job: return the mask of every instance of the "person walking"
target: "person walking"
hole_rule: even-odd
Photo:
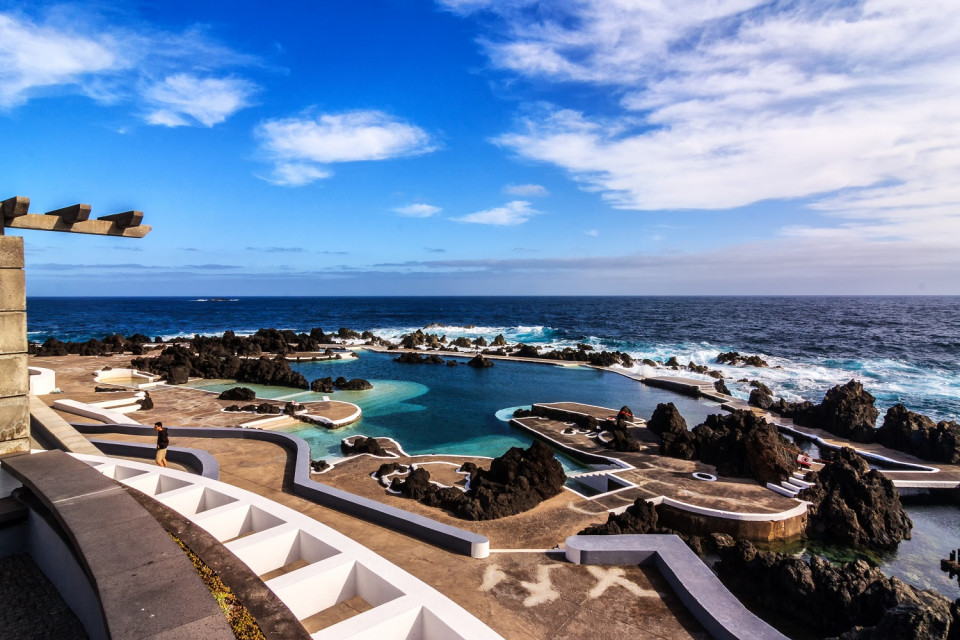
[[[166,455],[169,442],[168,430],[162,425],[162,422],[156,422],[154,426],[158,434],[157,439],[156,464],[163,467],[168,467],[166,460]]]

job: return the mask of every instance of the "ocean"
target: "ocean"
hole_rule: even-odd
[[[330,333],[341,327],[371,331],[390,340],[435,322],[446,326],[428,329],[451,338],[504,335],[507,341],[554,347],[574,346],[579,343],[660,361],[673,357],[724,371],[731,392],[746,399],[750,385],[739,380],[761,379],[778,396],[819,402],[829,387],[856,378],[875,396],[882,414],[897,401],[936,420],[960,420],[960,297],[358,297],[312,298],[255,297],[222,300],[190,298],[28,298],[28,339],[82,340],[135,332],[167,338],[198,334],[251,333],[264,326],[305,332],[316,326]],[[307,427],[295,431],[310,442],[313,458],[337,455],[340,438],[354,434],[396,437],[409,453],[459,453],[495,456],[511,446],[526,446],[530,440],[503,420],[511,408],[537,402],[571,400],[613,407],[628,404],[638,416],[648,418],[658,402],[673,401],[693,427],[718,405],[651,389],[620,375],[588,369],[500,362],[492,369],[395,364],[388,354],[362,353],[358,361],[293,364],[308,380],[326,376],[371,379],[376,389],[368,392],[336,392],[335,397],[360,404],[365,416],[358,423],[334,432]],[[960,544],[960,513],[955,505],[906,505],[915,526],[912,540],[904,541],[896,552],[872,558],[886,571],[922,588],[933,588],[953,599],[960,595],[956,580],[939,571],[939,559]],[[770,368],[733,367],[714,363],[718,353],[732,350],[765,358]],[[814,551],[839,560],[851,559],[846,550],[818,548]],[[295,397],[298,391],[262,389],[263,397]],[[578,470],[576,461],[561,459],[567,470]],[[218,384],[205,382],[201,386],[219,390]],[[805,553],[793,545],[784,551]]]
[[[675,355],[681,363],[695,362],[723,370],[733,394],[746,398],[750,387],[739,379],[759,379],[788,400],[808,399],[818,403],[829,387],[855,378],[861,380],[882,411],[899,402],[938,421],[945,419],[960,420],[960,297],[374,297],[298,298],[255,297],[226,300],[187,298],[32,298],[28,299],[29,340],[82,340],[114,333],[170,337],[179,335],[218,334],[228,329],[247,334],[263,327],[305,331],[318,326],[329,332],[342,327],[370,331],[391,339],[434,322],[448,326],[433,331],[452,337],[481,335],[489,340],[502,333],[508,341],[558,347],[585,343],[599,349],[622,350],[636,357],[663,360]],[[717,353],[730,350],[760,355],[772,365],[768,368],[736,368],[714,364]]]

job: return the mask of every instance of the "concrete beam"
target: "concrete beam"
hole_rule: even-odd
[[[85,221],[89,218],[91,207],[89,204],[76,204],[67,207],[48,212],[44,215],[53,216],[59,216],[66,224],[72,224]]]
[[[5,224],[9,228],[80,233],[84,234],[117,236],[139,238],[143,237],[150,232],[151,227],[147,225],[134,226],[128,227],[122,226],[113,221],[104,219],[88,220],[71,224],[64,222],[61,218],[39,214],[27,214],[14,218],[6,218]]]
[[[97,220],[104,220],[113,222],[118,226],[123,228],[136,227],[141,224],[143,213],[140,211],[131,210],[125,212],[98,217]]]
[[[30,199],[23,196],[16,196],[0,202],[0,217],[7,219],[13,218],[27,214],[29,209]]]

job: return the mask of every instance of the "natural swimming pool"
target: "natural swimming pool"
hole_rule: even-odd
[[[364,416],[357,422],[335,431],[306,425],[288,430],[310,442],[313,458],[340,456],[339,444],[342,438],[356,434],[395,438],[410,454],[458,454],[495,457],[513,446],[530,446],[531,438],[499,418],[511,413],[502,410],[541,402],[574,401],[617,409],[628,404],[638,417],[649,418],[659,402],[673,402],[691,425],[699,424],[708,414],[720,412],[718,403],[699,400],[646,386],[620,375],[585,367],[561,367],[529,363],[498,361],[489,369],[476,369],[466,366],[467,358],[457,358],[458,366],[401,364],[394,362],[392,354],[363,351],[356,360],[327,362],[293,362],[290,366],[310,380],[329,376],[368,379],[375,387],[367,391],[337,391],[329,395],[331,399],[351,402],[361,407]],[[320,400],[322,395],[290,389],[242,384],[255,390],[260,397],[301,401]],[[219,391],[236,385],[230,384],[203,384],[200,388]],[[583,468],[566,459],[567,468]]]

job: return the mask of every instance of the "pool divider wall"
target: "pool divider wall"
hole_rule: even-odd
[[[482,559],[489,555],[489,540],[484,536],[439,522],[422,516],[323,484],[310,479],[310,451],[308,443],[300,437],[281,432],[225,427],[171,427],[167,428],[171,437],[235,438],[265,441],[282,446],[295,455],[295,469],[293,483],[293,493],[322,505],[408,535],[459,554]],[[155,433],[153,427],[120,424],[111,425],[72,423],[77,430],[85,434],[121,433],[131,435],[151,435]]]

